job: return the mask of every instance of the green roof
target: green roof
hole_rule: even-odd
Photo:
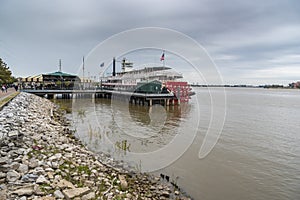
[[[76,75],[74,75],[62,72],[58,71],[56,72],[45,74],[43,75],[53,76],[66,77],[70,77],[71,76],[76,77]]]

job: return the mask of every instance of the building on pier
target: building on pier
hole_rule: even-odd
[[[54,89],[73,89],[76,84],[74,83],[80,83],[80,79],[78,76],[59,71],[58,71],[56,72],[55,72],[43,74],[38,75],[30,76],[23,78],[19,78],[19,83],[23,89],[45,89],[49,90]]]

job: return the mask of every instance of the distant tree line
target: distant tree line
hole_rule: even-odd
[[[0,82],[1,86],[3,84],[11,84],[17,80],[12,76],[12,73],[6,63],[0,58]]]

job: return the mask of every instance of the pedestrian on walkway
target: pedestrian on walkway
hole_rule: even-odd
[[[6,91],[5,85],[2,85],[2,89],[1,87],[2,93],[4,93],[5,89]]]
[[[15,91],[18,91],[18,85],[16,85],[18,84],[14,85]]]

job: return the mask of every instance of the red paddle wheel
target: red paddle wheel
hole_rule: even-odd
[[[177,101],[184,102],[188,102],[190,98],[189,94],[191,90],[191,88],[188,84],[187,82],[172,81],[168,81],[164,83],[166,84],[165,85],[168,90],[174,93],[174,94],[177,98]]]

